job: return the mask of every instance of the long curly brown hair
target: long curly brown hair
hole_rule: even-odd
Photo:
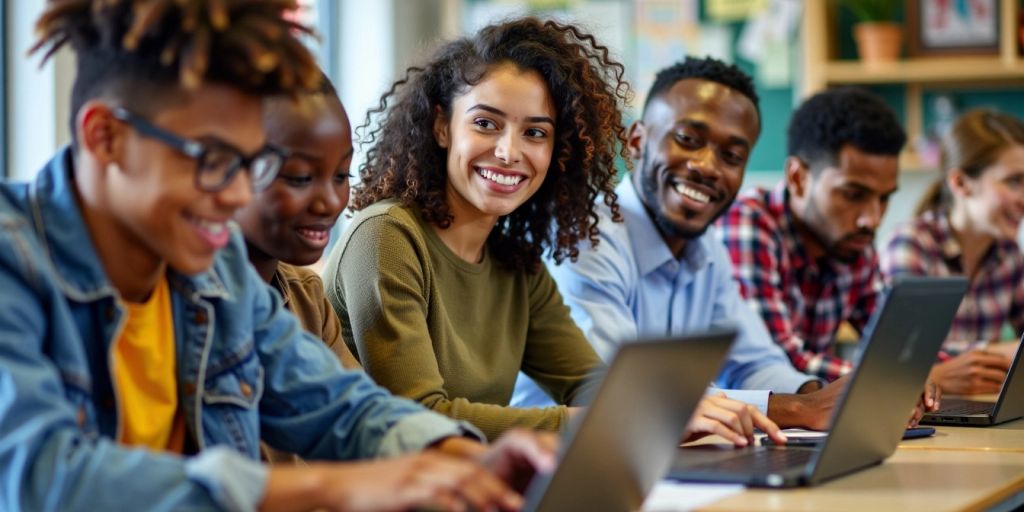
[[[446,230],[453,219],[446,201],[447,172],[446,150],[437,144],[432,130],[437,106],[450,118],[453,99],[484,79],[487,72],[497,65],[512,63],[522,70],[534,70],[543,77],[557,110],[552,169],[537,192],[511,214],[501,217],[487,240],[490,252],[509,269],[537,272],[544,251],[549,250],[555,262],[577,258],[580,239],[597,244],[597,199],[602,194],[616,221],[621,220],[614,188],[617,156],[627,163],[626,138],[620,107],[629,99],[630,89],[624,78],[624,66],[610,58],[608,49],[577,27],[529,17],[489,26],[474,36],[451,41],[440,48],[423,67],[412,67],[382,96],[377,107],[370,110],[360,131],[365,131],[375,116],[382,115],[380,124],[361,141],[370,148],[360,170],[361,184],[355,188],[352,206],[356,211],[380,200],[394,198],[407,206],[417,206],[424,219]]]

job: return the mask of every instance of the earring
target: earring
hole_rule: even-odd
[[[111,161],[105,166],[105,170],[108,174],[119,173],[123,171],[117,162]]]

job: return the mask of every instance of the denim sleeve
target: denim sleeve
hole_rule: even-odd
[[[64,511],[87,510],[251,510],[262,495],[262,483],[258,479],[247,485],[254,487],[234,494],[222,486],[224,475],[243,474],[259,475],[260,469],[245,471],[258,463],[250,461],[225,460],[201,477],[189,468],[201,463],[202,457],[190,461],[179,456],[120,446],[110,439],[86,435],[79,426],[77,419],[80,410],[72,402],[79,391],[63,379],[44,351],[57,323],[69,319],[57,317],[65,299],[55,292],[48,296],[39,292],[39,275],[32,277],[12,270],[11,246],[0,247],[0,343],[0,510]]]
[[[262,439],[275,448],[290,451],[310,460],[350,460],[365,459],[418,451],[446,437],[465,436],[483,439],[476,429],[431,412],[411,400],[394,396],[371,380],[364,371],[343,369],[334,354],[319,340],[304,331],[295,317],[284,308],[278,295],[250,268],[248,280],[252,290],[256,345],[265,372],[265,390],[260,405]]]
[[[782,393],[795,393],[804,383],[815,379],[795,369],[780,346],[774,343],[764,323],[742,299],[738,287],[731,274],[731,262],[720,244],[708,244],[713,247],[708,256],[713,259],[713,270],[716,274],[717,288],[713,324],[733,323],[739,327],[739,333],[716,383],[720,387],[753,390],[766,390]]]

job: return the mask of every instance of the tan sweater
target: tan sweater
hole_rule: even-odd
[[[344,342],[341,332],[341,325],[338,317],[325,296],[323,283],[320,277],[312,270],[283,263],[279,263],[277,271],[272,278],[271,284],[281,293],[286,308],[298,318],[303,328],[322,340],[335,354],[345,369],[361,369],[358,361]]]
[[[452,418],[470,421],[492,439],[513,426],[557,431],[567,421],[567,408],[523,409],[508,407],[518,371],[522,370],[546,390],[558,404],[575,404],[591,382],[590,377],[603,370],[600,360],[570,317],[554,282],[545,268],[534,274],[509,271],[486,252],[480,264],[467,263],[452,252],[415,211],[388,200],[360,211],[331,255],[325,274],[326,293],[342,320],[344,337],[368,372],[379,384]]]
[[[329,346],[346,369],[361,369],[358,361],[343,341],[340,322],[333,309],[324,296],[323,284],[319,276],[311,270],[279,262],[277,270],[271,281],[272,286],[280,292],[284,301],[284,306],[296,316],[303,328],[322,340],[325,344]],[[298,464],[302,462],[301,458],[294,454],[274,449],[263,443],[261,447],[263,460],[274,463],[290,462]]]

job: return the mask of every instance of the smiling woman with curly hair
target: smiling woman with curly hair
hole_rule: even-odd
[[[602,369],[601,362],[573,322],[540,258],[547,250],[554,260],[575,259],[579,242],[597,242],[595,203],[600,196],[618,214],[614,191],[615,163],[626,144],[620,109],[629,92],[621,67],[592,36],[570,25],[527,18],[486,27],[474,36],[446,43],[422,67],[414,67],[386,93],[366,121],[380,117],[380,124],[367,135],[369,149],[352,205],[360,212],[331,256],[326,275],[328,294],[343,321],[346,339],[375,381],[446,415],[473,422],[492,438],[513,426],[556,430],[565,423],[571,408],[519,409],[507,407],[519,369],[534,378],[559,404],[576,404],[591,374]]]

